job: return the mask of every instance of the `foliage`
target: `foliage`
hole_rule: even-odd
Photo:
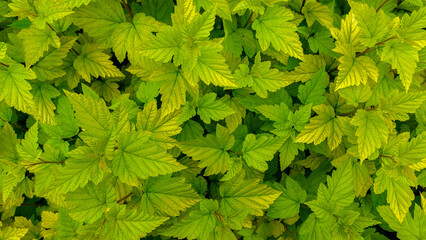
[[[0,3],[0,239],[112,239],[116,240],[163,239],[235,240],[288,239],[426,239],[426,42],[426,2],[422,0],[343,0],[57,0],[7,0]]]

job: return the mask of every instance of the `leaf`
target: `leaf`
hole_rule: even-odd
[[[242,150],[244,159],[247,163],[247,165],[256,169],[262,172],[267,171],[268,167],[267,161],[271,161],[275,154],[284,142],[282,138],[270,136],[262,136],[258,138],[253,134],[248,134],[245,139]]]
[[[377,176],[374,183],[374,193],[379,194],[387,190],[387,201],[390,205],[390,209],[392,210],[393,214],[398,221],[402,223],[405,218],[414,199],[414,195],[410,187],[414,185],[409,179],[403,176],[395,176],[397,177],[388,176],[383,169],[379,169],[376,174]]]
[[[107,209],[111,208],[116,205],[116,197],[113,186],[106,183],[102,183],[97,186],[92,183],[88,183],[84,188],[80,188],[73,192],[68,193],[66,197],[66,202],[69,208],[69,215],[74,219],[80,222],[92,223],[101,218],[101,217]]]
[[[119,69],[113,65],[113,62],[109,60],[109,56],[98,49],[98,45],[92,44],[87,44],[82,46],[81,54],[75,59],[73,64],[78,73],[88,82],[91,82],[91,76],[96,78],[100,76],[101,77],[124,77],[123,73]]]
[[[161,215],[178,216],[180,212],[185,210],[200,201],[201,199],[191,186],[192,185],[185,183],[185,178],[177,178],[160,177],[156,178],[150,178],[145,181],[143,187],[143,193],[141,201],[142,208],[150,214],[156,213]]]
[[[352,8],[351,8],[354,13],[357,22],[361,30],[360,39],[363,44],[368,47],[372,47],[376,44],[384,40],[389,32],[391,24],[391,19],[386,15],[384,11],[377,11],[372,7],[371,7],[366,4],[355,3],[351,3]]]
[[[210,239],[214,232],[216,225],[217,220],[215,212],[219,209],[217,201],[210,199],[205,199],[200,202],[199,210],[197,209],[190,212],[188,217],[185,218],[181,221],[173,225],[162,234],[168,236],[172,236],[181,239],[185,238],[190,239],[198,239],[205,240]]]
[[[281,192],[275,190],[263,184],[259,183],[256,179],[244,180],[245,175],[244,171],[243,171],[231,180],[226,182],[221,185],[219,190],[222,197],[221,204],[221,208],[225,213],[229,213],[236,210],[244,208],[249,208],[251,214],[258,216],[263,216],[263,209],[266,209],[280,196]]]
[[[217,121],[223,119],[227,116],[232,114],[236,112],[235,111],[227,105],[222,102],[223,101],[216,100],[216,93],[209,93],[198,99],[197,108],[197,113],[200,117],[202,121],[208,124],[212,121],[211,120]]]
[[[268,217],[284,219],[293,217],[299,213],[300,204],[304,203],[307,198],[307,194],[305,190],[293,179],[290,177],[286,177],[286,187],[282,186],[284,185],[276,184],[272,185],[282,192],[282,193],[275,201],[270,207],[267,214]]]
[[[295,31],[296,31],[296,25],[290,21],[294,19],[294,16],[291,11],[284,7],[271,7],[266,9],[265,13],[259,18],[255,20],[251,27],[256,31],[256,36],[263,51],[267,50],[271,43],[275,49],[279,51],[281,50],[285,53],[296,58],[303,59],[303,50],[298,36]]]
[[[322,104],[317,106],[312,109],[319,114],[311,119],[309,123],[305,127],[299,134],[296,138],[295,142],[309,143],[313,143],[317,145],[324,141],[327,137],[327,142],[330,149],[331,150],[335,149],[341,142],[342,136],[341,124],[338,118],[335,117],[334,109],[330,106]]]
[[[380,147],[387,142],[387,138],[389,133],[386,123],[380,116],[377,111],[366,111],[361,109],[357,111],[354,117],[351,121],[351,124],[357,127],[356,133],[358,146],[358,152],[362,165],[363,160],[368,157],[376,151],[376,149]]]
[[[308,0],[302,8],[302,13],[304,14],[309,27],[316,21],[320,23],[322,25],[328,28],[333,26],[332,12],[330,10],[327,6],[321,4],[314,0]]]
[[[3,100],[10,106],[14,107],[18,110],[27,113],[32,113],[37,114],[33,111],[35,106],[34,103],[33,96],[30,91],[31,90],[31,86],[26,80],[36,79],[35,73],[31,69],[27,69],[19,64],[11,64],[8,68],[0,66],[0,88],[5,90],[0,92],[0,101]]]
[[[126,211],[126,207],[122,205],[115,205],[106,215],[106,220],[104,224],[101,228],[101,234],[104,239],[129,240],[135,240],[141,237],[145,237],[148,233],[152,231],[168,219],[164,217],[150,216],[143,213],[135,210]]]
[[[72,20],[75,25],[83,29],[90,36],[96,39],[100,43],[106,43],[113,33],[117,26],[121,23],[125,22],[125,18],[123,9],[119,1],[111,0],[106,0],[104,1],[94,1],[90,3],[86,6],[82,6],[76,9],[74,14],[70,16]]]
[[[37,84],[33,85],[32,94],[33,92],[35,106],[39,115],[39,120],[43,123],[54,125],[56,124],[55,119],[55,115],[54,111],[56,108],[55,104],[52,101],[53,98],[60,96],[60,92],[52,86],[48,84]]]
[[[127,52],[130,63],[136,63],[138,58],[134,55],[137,48],[145,42],[147,38],[146,35],[151,35],[151,32],[157,31],[161,25],[154,18],[147,16],[142,13],[137,13],[133,18],[132,23],[124,22],[120,23],[114,30],[110,38],[111,44],[112,42],[114,52],[120,62],[122,62],[126,56],[126,52]]]
[[[227,151],[231,149],[235,142],[235,137],[229,133],[227,129],[218,124],[216,128],[216,135],[209,134],[205,137],[200,137],[196,139],[179,143],[178,146],[184,153],[191,157],[195,160],[200,160],[199,167],[203,168],[206,167],[205,175],[210,175],[214,174],[223,173],[227,171],[229,167],[230,161],[230,157]]]
[[[255,59],[255,62],[251,69],[252,83],[247,84],[253,88],[253,89],[260,97],[265,98],[267,97],[268,93],[267,91],[276,92],[277,90],[290,84],[291,82],[285,80],[285,76],[277,69],[271,67],[271,62],[267,61],[261,62],[260,54],[258,54]]]
[[[402,164],[414,164],[412,165],[419,163],[425,158],[426,154],[425,150],[426,148],[426,134],[422,133],[416,137],[411,139],[410,142],[403,142],[399,145],[397,161]]]
[[[83,132],[79,134],[81,139],[92,147],[94,151],[103,152],[112,152],[113,144],[111,137],[113,129],[113,120],[108,108],[103,100],[96,100],[90,97],[80,94],[65,92],[75,112],[75,116],[78,121],[79,126],[82,128]]]
[[[389,225],[392,229],[398,232],[397,237],[403,240],[409,240],[422,239],[426,234],[425,229],[423,226],[426,221],[426,217],[418,205],[416,203],[414,210],[414,216],[412,216],[409,213],[406,218],[401,222],[395,215],[389,206],[379,206],[377,209],[379,213],[382,217]]]
[[[387,62],[391,64],[393,69],[396,69],[400,75],[401,80],[407,92],[412,82],[414,72],[417,66],[417,62],[419,61],[418,55],[418,51],[411,45],[407,43],[402,43],[397,40],[393,40],[386,42],[381,57],[381,61]]]
[[[222,0],[215,1],[211,0],[195,0],[195,5],[203,7],[205,9],[212,9],[216,4],[217,10],[217,15],[222,18],[226,20],[231,21],[232,19],[228,1]]]
[[[314,74],[318,72],[321,68],[326,66],[325,59],[318,55],[305,55],[303,60],[299,64],[299,66],[296,66],[294,70],[284,74],[290,80],[296,82],[305,82],[311,79]]]
[[[313,103],[312,107],[313,106],[319,105],[325,103],[326,99],[327,98],[323,95],[325,94],[325,89],[327,85],[326,78],[325,69],[323,68],[311,77],[313,78],[304,85],[299,85],[298,97],[301,101],[302,103],[306,105],[306,104]]]
[[[27,228],[18,228],[10,227],[10,226],[5,228],[0,231],[0,237],[1,239],[10,240],[19,240],[21,239],[27,234],[28,230]]]
[[[133,185],[137,182],[137,177],[144,179],[157,176],[171,173],[179,171],[186,167],[179,163],[169,154],[164,150],[150,142],[149,138],[150,136],[149,132],[143,131],[133,131],[128,133],[125,132],[119,135],[117,141],[118,147],[118,151],[116,151],[112,164],[112,168],[114,175],[118,176],[120,180],[128,184]]]
[[[42,29],[46,28],[46,23],[51,24],[55,21],[59,19],[61,19],[68,15],[73,13],[74,12],[70,10],[60,2],[52,0],[38,0],[36,5],[35,3],[35,5],[37,13],[37,17],[33,19],[33,23],[37,28]],[[30,20],[32,18],[34,18],[30,16]]]
[[[376,65],[372,59],[366,56],[355,57],[354,55],[350,56],[343,56],[338,60],[342,63],[338,67],[339,72],[336,80],[336,86],[335,90],[337,90],[351,86],[358,86],[361,84],[367,84],[367,81],[370,77],[373,81],[377,81],[378,77],[378,69]]]
[[[60,41],[59,37],[55,33],[55,32],[48,28],[43,29],[39,29],[32,25],[30,28],[24,29],[18,33],[18,37],[23,40],[23,44],[25,55],[25,63],[28,68],[39,60],[43,56],[44,52],[48,50],[49,46],[52,46],[56,48],[60,48]]]

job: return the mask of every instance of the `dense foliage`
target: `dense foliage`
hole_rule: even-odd
[[[404,239],[426,239],[426,81],[426,1],[421,0],[149,0],[9,0],[0,2],[0,239],[101,239],[122,240],[151,239],[250,240],[273,239]]]

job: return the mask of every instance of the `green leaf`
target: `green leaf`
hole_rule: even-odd
[[[114,189],[110,184],[106,183],[102,183],[98,185],[92,183],[88,183],[84,188],[80,188],[73,192],[68,193],[66,197],[66,202],[69,209],[69,215],[74,219],[80,222],[92,223],[101,218],[101,217],[107,209],[111,208],[116,205],[116,197]]]
[[[214,233],[215,228],[217,220],[215,212],[219,209],[218,202],[214,200],[210,199],[206,199],[202,201],[201,200],[199,209],[194,210],[190,212],[188,217],[185,218],[181,221],[176,223],[166,230],[163,234],[167,236],[172,236],[181,239],[185,238],[190,239],[195,239],[206,240],[211,238]]]
[[[46,23],[51,24],[55,21],[59,19],[61,19],[68,15],[73,13],[74,12],[70,10],[60,2],[51,0],[39,0],[35,5],[37,13],[37,17],[33,19],[33,23],[37,28],[42,29],[47,28]],[[32,18],[34,18],[30,16],[30,20]]]
[[[114,174],[119,177],[120,180],[128,184],[133,185],[137,183],[137,177],[144,179],[157,176],[171,173],[179,171],[186,167],[179,163],[169,154],[166,151],[155,145],[149,140],[150,133],[146,131],[132,131],[132,132],[120,134],[117,139],[118,149],[115,154],[112,164],[112,169]]]
[[[370,77],[373,81],[377,81],[379,73],[376,65],[374,61],[370,58],[366,56],[355,57],[354,53],[350,56],[342,56],[339,60],[341,64],[338,67],[339,72],[336,78],[336,91],[340,89],[345,88],[351,86],[358,86],[361,84],[367,84],[367,81]]]
[[[143,213],[135,210],[126,211],[126,206],[122,205],[115,205],[106,215],[106,220],[104,224],[101,228],[101,234],[104,239],[125,240],[133,240],[140,239],[140,237],[145,237],[148,233],[152,231],[168,219],[164,217],[150,216]]]
[[[267,50],[271,44],[275,49],[279,51],[281,50],[285,53],[297,58],[303,59],[303,50],[298,36],[295,31],[296,31],[296,25],[291,22],[294,18],[293,13],[288,9],[284,7],[271,7],[266,9],[265,13],[259,18],[255,20],[252,26],[253,29],[256,30],[256,37],[258,38],[260,46],[263,50]]]
[[[302,13],[305,15],[306,21],[309,27],[316,21],[320,23],[322,25],[329,28],[333,26],[332,12],[330,10],[327,6],[321,4],[314,0],[308,0],[302,8]]]
[[[208,124],[211,123],[211,120],[217,121],[223,119],[229,115],[230,115],[236,112],[235,111],[227,105],[221,101],[216,99],[217,94],[215,93],[209,93],[198,99],[197,108],[197,113],[200,117],[202,121]]]
[[[324,141],[327,137],[327,142],[330,149],[331,150],[335,149],[340,143],[342,139],[342,135],[341,124],[338,118],[335,117],[334,109],[330,106],[322,104],[315,107],[312,109],[319,115],[310,119],[310,121],[301,132],[297,137],[295,141],[305,143],[313,143],[317,145]]]
[[[326,66],[326,62],[325,62],[324,58],[318,55],[305,55],[304,58],[294,70],[285,74],[285,77],[289,78],[289,80],[296,82],[305,82],[311,79],[314,74],[318,72],[321,68]]]
[[[364,160],[376,151],[376,149],[384,145],[387,141],[388,136],[389,132],[386,122],[382,119],[377,111],[368,111],[361,109],[357,111],[354,117],[351,121],[351,124],[357,127],[356,133],[358,146],[358,153],[361,160],[361,165],[363,160]]]
[[[54,87],[46,83],[42,84],[34,84],[32,91],[34,97],[34,101],[37,111],[39,115],[39,120],[43,123],[54,125],[56,124],[55,119],[55,115],[54,111],[56,108],[55,104],[52,101],[53,98],[60,96],[60,92]]]
[[[110,60],[108,55],[102,52],[102,50],[98,48],[98,45],[92,44],[87,44],[82,46],[81,54],[75,59],[73,65],[76,70],[87,82],[91,82],[91,76],[96,77],[94,78],[101,77],[124,77],[124,75],[118,68],[114,66],[112,61]]]
[[[243,145],[243,149],[242,149],[244,160],[246,161],[247,165],[256,169],[263,172],[267,170],[268,166],[267,161],[270,161],[281,146],[285,140],[283,138],[270,136],[262,136],[258,138],[253,134],[248,134],[245,139]]]
[[[272,185],[282,192],[282,193],[275,201],[270,207],[267,214],[268,217],[284,219],[289,218],[296,216],[299,212],[300,204],[304,203],[307,198],[307,194],[305,190],[293,179],[290,177],[286,177],[286,187],[280,184],[276,184]]]
[[[226,172],[228,170],[230,162],[230,157],[227,151],[231,149],[235,142],[235,137],[229,133],[227,129],[218,124],[216,128],[216,135],[209,134],[205,137],[200,137],[196,139],[179,143],[178,145],[181,150],[186,154],[191,157],[195,160],[200,160],[199,167],[203,168],[206,167],[205,175],[209,175]]]
[[[397,40],[391,40],[386,43],[381,56],[381,61],[389,62],[392,66],[392,68],[397,70],[406,91],[408,91],[413,79],[413,75],[417,66],[417,62],[419,61],[418,52],[411,44],[401,42]]]
[[[121,23],[125,22],[125,18],[123,9],[120,2],[113,0],[106,0],[102,1],[94,1],[86,6],[82,6],[76,9],[75,8],[75,13],[71,16],[73,23],[77,26],[83,29],[90,36],[96,39],[100,43],[108,43],[107,41],[109,40],[117,26]]]
[[[361,30],[360,39],[363,44],[368,47],[372,47],[376,44],[384,40],[389,32],[391,25],[391,19],[386,15],[384,11],[376,11],[376,9],[365,4],[355,3],[351,3],[351,8],[355,15],[356,20]]]
[[[268,91],[272,92],[276,92],[277,90],[290,84],[291,82],[285,80],[284,74],[277,69],[271,67],[271,61],[265,61],[261,62],[260,54],[258,54],[255,59],[255,62],[251,69],[252,82],[251,84],[251,80],[248,84],[248,86],[252,87],[255,92],[261,97],[266,98],[268,94]]]
[[[27,68],[37,62],[49,48],[50,45],[56,48],[60,48],[60,41],[59,37],[55,33],[55,32],[48,28],[39,29],[32,25],[30,28],[24,29],[18,33],[18,37],[23,40],[23,44],[25,55],[25,63]]]
[[[137,13],[133,18],[133,23],[124,22],[119,24],[114,30],[110,38],[115,54],[120,62],[122,62],[126,56],[127,51],[128,58],[131,63],[136,63],[138,58],[135,54],[138,46],[142,45],[147,38],[144,36],[149,35],[153,32],[158,31],[158,28],[162,25],[153,18],[146,15],[142,13]]]
[[[0,92],[0,101],[3,100],[9,105],[20,111],[27,113],[32,113],[37,114],[34,110],[35,105],[34,103],[33,96],[30,91],[31,90],[31,86],[26,80],[36,79],[35,73],[31,69],[27,69],[20,64],[11,64],[8,68],[0,66],[0,88],[5,90]]]
[[[313,103],[312,107],[313,106],[319,105],[325,103],[326,99],[327,98],[323,95],[325,94],[325,89],[327,85],[326,78],[325,69],[323,68],[311,77],[313,78],[304,85],[299,85],[298,97],[301,101],[302,103],[306,105],[306,104]]]
[[[275,190],[265,185],[258,182],[258,180],[252,179],[246,180],[244,171],[243,171],[229,181],[223,183],[220,187],[220,194],[222,197],[221,204],[221,208],[225,213],[229,213],[236,210],[244,208],[249,208],[251,214],[258,216],[263,216],[263,209],[266,209],[280,196],[281,192]]]
[[[20,228],[10,227],[10,226],[0,230],[0,237],[1,239],[10,240],[19,240],[21,239],[27,234],[28,230],[27,228]]]
[[[414,199],[414,195],[410,187],[415,185],[409,179],[404,176],[389,176],[383,169],[379,169],[376,174],[377,176],[374,183],[374,192],[377,194],[383,193],[387,189],[387,201],[390,205],[390,209],[392,210],[393,214],[398,221],[398,222],[402,223],[405,218]]]
[[[192,185],[185,183],[185,178],[177,178],[160,177],[156,178],[150,178],[145,181],[143,185],[143,193],[141,201],[141,207],[150,214],[158,214],[172,216],[178,216],[180,212],[190,207],[200,201],[201,199],[191,186]]]
[[[414,210],[414,216],[412,216],[409,213],[406,218],[401,222],[395,215],[389,206],[379,206],[377,209],[379,213],[382,217],[389,225],[392,229],[398,232],[397,237],[402,240],[412,240],[421,239],[426,236],[426,230],[424,227],[426,220],[426,215],[422,211],[416,203]]]

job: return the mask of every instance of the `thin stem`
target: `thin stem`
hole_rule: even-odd
[[[8,67],[10,66],[4,63],[0,62],[0,65],[7,67]]]
[[[117,199],[117,203],[121,203],[122,202],[134,194],[131,192],[129,193],[123,197],[118,200]]]
[[[247,20],[243,27],[244,28],[246,28],[248,24],[249,24],[254,12],[251,12],[248,19]]]
[[[394,9],[391,11],[393,12],[397,9],[401,2],[401,0],[398,0],[396,5]]]
[[[303,0],[302,3],[301,7],[299,12],[302,13],[302,10],[306,2],[306,0]]]
[[[385,158],[389,158],[390,159],[395,163],[397,163],[395,159],[391,156],[385,155],[379,155],[379,157]]]
[[[48,23],[46,23],[53,32],[55,32],[55,33],[60,39],[60,35],[58,33],[58,31],[57,33],[55,29],[54,31],[54,28]]]
[[[390,40],[397,38],[397,36],[393,36],[380,42],[375,44],[373,47],[368,48],[362,52],[359,53],[355,56],[358,57],[365,54],[366,53],[370,51],[379,45],[381,45]]]
[[[376,10],[377,13],[383,6],[384,5],[390,0],[385,0]]]
[[[27,165],[25,165],[25,167],[29,167],[42,164],[53,163],[58,164],[66,162],[64,161],[66,160],[60,161],[44,161],[42,160],[39,162]]]
[[[125,2],[126,1],[122,0],[121,1],[127,11],[133,20],[133,18],[134,16],[131,11],[129,7]]]

